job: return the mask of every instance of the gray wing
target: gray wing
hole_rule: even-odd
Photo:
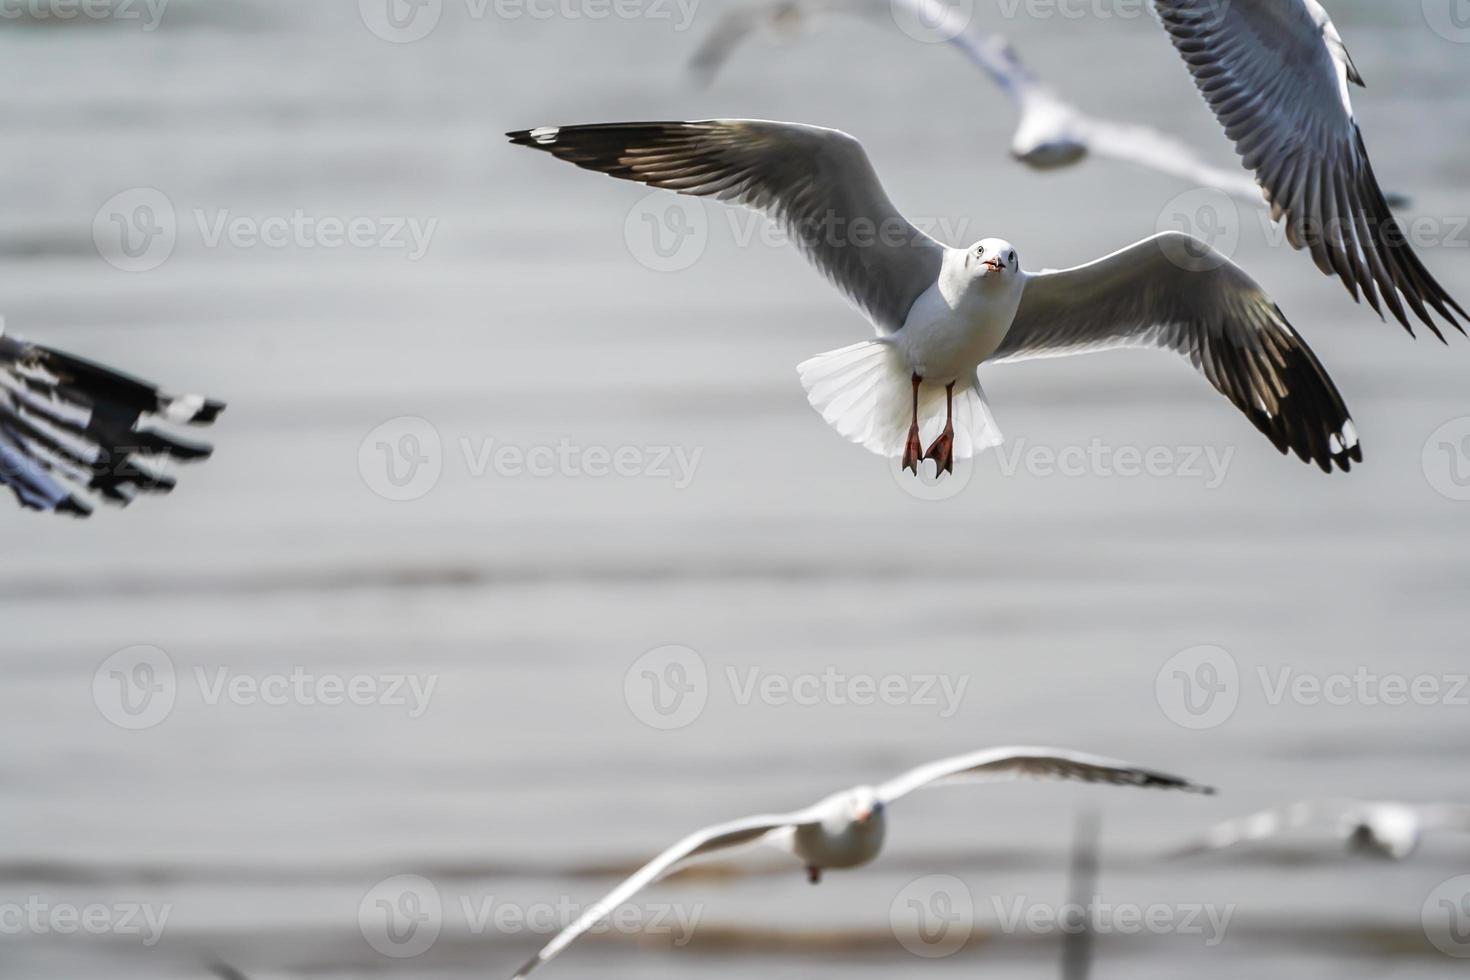
[[[638,892],[697,858],[712,853],[755,843],[804,819],[798,814],[758,816],[706,828],[681,840],[654,859],[589,908],[575,921],[560,932],[514,974],[513,980],[520,980],[561,952],[564,948],[613,912]]]
[[[1458,804],[1429,804],[1417,808],[1426,828],[1470,832],[1470,805]]]
[[[1362,458],[1356,429],[1341,396],[1316,357],[1261,288],[1239,268],[1201,242],[1175,231],[1150,238],[1090,264],[1059,272],[1045,272],[1028,279],[1015,320],[992,360],[1018,360],[1128,347],[1160,348],[1182,355],[1284,453],[1290,451],[1330,473],[1335,465],[1345,471]]]
[[[1242,201],[1259,207],[1265,203],[1262,190],[1255,180],[1240,170],[1226,170],[1208,163],[1191,148],[1178,140],[1151,127],[1118,122],[1081,115],[1077,123],[1091,151],[1100,156],[1146,167],[1202,187],[1213,188]]]
[[[175,479],[157,470],[149,461],[207,459],[211,447],[181,440],[148,424],[156,421],[197,425],[211,424],[225,405],[196,396],[168,396],[152,385],[70,355],[5,335],[0,323],[0,485],[8,486],[24,508],[86,517],[92,510],[91,495],[110,503],[127,504],[140,493],[165,493],[174,488]]]
[[[704,38],[689,62],[689,68],[703,85],[708,85],[728,61],[735,49],[753,33],[779,15],[780,5],[762,3],[737,6],[724,12],[714,27]],[[797,9],[797,4],[791,3],[792,9]]]
[[[779,222],[805,255],[869,317],[882,334],[900,330],[915,299],[937,280],[945,248],[915,227],[892,205],[859,141],[840,131],[785,123],[749,120],[710,121],[622,123],[538,129],[507,134],[513,143],[545,151],[585,169],[689,195],[712,197],[756,210]]]
[[[1322,801],[1318,802],[1300,802],[1281,807],[1264,810],[1248,816],[1225,821],[1213,826],[1188,842],[1173,849],[1165,855],[1166,859],[1179,859],[1235,846],[1239,844],[1263,840],[1319,822],[1336,819],[1349,810],[1351,805],[1341,801]]]
[[[1349,85],[1363,84],[1335,27],[1317,0],[1153,0],[1157,12],[1205,98],[1243,159],[1245,167],[1255,173],[1294,247],[1308,250],[1323,273],[1339,277],[1356,300],[1361,293],[1382,316],[1380,301],[1412,335],[1413,331],[1405,305],[1438,337],[1444,338],[1429,308],[1464,333],[1459,318],[1470,319],[1425,268],[1393,216],[1376,179],[1351,104]]]
[[[1006,747],[985,750],[946,759],[917,768],[879,787],[876,794],[887,804],[926,786],[956,781],[1001,781],[1021,779],[1066,780],[1129,786],[1170,788],[1199,793],[1214,793],[1213,789],[1195,784],[1183,778],[1142,768],[1117,760],[1059,749],[1027,747]]]

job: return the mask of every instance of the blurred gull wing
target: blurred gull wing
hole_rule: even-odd
[[[1346,801],[1297,802],[1283,807],[1269,809],[1244,817],[1232,819],[1215,825],[1191,840],[1167,853],[1164,858],[1173,860],[1227,848],[1243,843],[1264,840],[1314,823],[1335,820],[1354,811],[1355,805]]]
[[[146,460],[197,460],[209,458],[211,447],[176,438],[147,424],[155,420],[178,425],[211,425],[225,405],[195,395],[169,396],[153,385],[65,353],[4,335],[0,320],[0,484],[10,487],[24,508],[87,517],[93,510],[87,491],[108,502],[125,505],[141,493],[167,493],[175,487],[173,478],[147,465]]]
[[[940,783],[963,782],[993,782],[1023,779],[1061,780],[1143,787],[1156,787],[1211,794],[1213,789],[1195,784],[1183,778],[1137,767],[1125,762],[1053,748],[1005,747],[984,750],[939,761],[915,769],[877,788],[878,797],[886,803],[896,801],[919,789]]]
[[[1255,172],[1294,248],[1308,250],[1323,273],[1339,277],[1356,299],[1361,293],[1382,316],[1379,296],[1403,327],[1414,334],[1404,304],[1440,339],[1444,337],[1426,305],[1463,333],[1464,311],[1432,277],[1413,250],[1381,192],[1352,109],[1349,85],[1363,84],[1334,25],[1317,0],[1154,0],[1155,9],[1203,94],[1250,171]]]
[[[708,85],[723,68],[738,47],[754,34],[763,33],[778,37],[789,37],[813,28],[826,14],[836,13],[864,17],[874,17],[891,12],[888,0],[767,0],[763,2],[740,3],[726,10],[703,40],[687,66],[701,85]]]
[[[860,142],[843,132],[797,124],[751,120],[709,120],[694,122],[643,122],[543,128],[507,134],[513,143],[545,151],[585,169],[689,195],[710,197],[751,208],[778,222],[807,257],[865,313],[882,334],[900,330],[915,299],[937,280],[945,248],[907,221],[888,198]]]
[[[1470,805],[1456,804],[1429,804],[1418,808],[1425,829],[1439,829],[1470,832]]]
[[[1094,262],[1064,271],[1045,271],[1029,278],[1012,326],[992,360],[1003,361],[1068,355],[1115,348],[1138,347],[1170,350],[1185,357],[1222,394],[1226,396],[1283,454],[1290,450],[1329,473],[1335,465],[1345,471],[1362,458],[1356,429],[1337,389],[1305,342],[1298,336],[1276,305],[1248,275],[1205,243],[1173,231],[1152,237]]]
[[[703,829],[687,837],[665,851],[626,880],[554,937],[529,961],[515,973],[513,980],[519,980],[560,953],[563,949],[614,911],[638,892],[677,870],[689,861],[709,854],[759,842],[805,821],[803,813],[748,818]]]
[[[1201,187],[1216,189],[1246,203],[1259,206],[1265,203],[1262,190],[1255,180],[1238,170],[1227,170],[1211,165],[1183,143],[1151,127],[1122,123],[1091,117],[1080,117],[1077,125],[1091,151],[1099,156],[1143,166]]]

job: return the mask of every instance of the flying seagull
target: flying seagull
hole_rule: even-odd
[[[824,871],[865,866],[877,857],[884,841],[888,806],[922,788],[941,783],[978,781],[987,782],[1031,778],[1171,789],[1208,794],[1214,790],[1176,777],[1109,759],[1050,748],[1010,747],[984,750],[924,765],[878,786],[860,786],[838,792],[807,809],[789,814],[756,816],[708,827],[681,840],[636,872],[557,935],[513,976],[520,980],[553,957],[644,888],[677,871],[693,859],[745,845],[763,842],[787,851],[805,866],[810,882],[817,884]]]
[[[1291,246],[1308,250],[1323,273],[1339,277],[1356,301],[1361,294],[1381,317],[1384,305],[1410,334],[1414,333],[1406,307],[1441,340],[1445,338],[1430,309],[1464,334],[1460,320],[1470,318],[1423,266],[1381,192],[1352,105],[1350,86],[1365,84],[1329,15],[1317,0],[1153,0],[1156,12],[1206,100],[1271,203],[1273,219],[1282,220]]]
[[[1317,359],[1263,290],[1248,275],[1204,243],[1179,233],[1164,233],[1085,265],[1062,271],[1023,272],[1016,249],[1004,239],[986,238],[965,249],[946,247],[912,226],[890,202],[860,142],[842,131],[749,119],[547,127],[507,134],[512,142],[615,177],[750,207],[778,221],[805,254],[870,320],[879,338],[813,357],[797,368],[811,405],[843,436],[885,457],[899,457],[916,475],[920,458],[935,460],[938,472],[951,472],[955,456],[968,457],[1002,441],[976,378],[977,365],[1124,347],[1161,347],[1185,358],[1283,452],[1292,451],[1328,472],[1362,459],[1357,432],[1341,397]]]
[[[900,11],[925,23],[957,49],[1007,94],[1020,116],[1009,151],[1016,160],[1038,171],[1052,170],[1075,165],[1090,155],[1113,159],[1156,170],[1200,187],[1214,188],[1250,204],[1264,207],[1265,199],[1257,182],[1240,170],[1212,166],[1182,142],[1151,127],[1092,117],[1064,100],[1024,65],[1014,47],[1003,37],[979,29],[962,9],[936,0],[777,0],[743,4],[725,12],[694,54],[689,67],[704,84],[709,84],[743,41],[760,33],[784,39],[813,30],[829,13],[890,18]]]
[[[1324,823],[1334,824],[1339,836],[1352,851],[1398,860],[1409,857],[1418,847],[1425,832],[1433,830],[1454,830],[1470,833],[1470,806],[1449,804],[1417,804],[1345,800],[1326,800],[1301,802],[1220,823],[1188,843],[1170,852],[1169,858],[1187,857],[1270,838],[1289,831]]]
[[[224,409],[224,404],[195,395],[168,396],[152,385],[65,353],[6,335],[0,319],[0,483],[10,488],[24,508],[84,517],[92,512],[94,498],[124,506],[141,493],[167,493],[174,488],[175,480],[149,464],[152,460],[203,460],[213,452],[209,446],[180,439],[144,422],[160,421],[176,425],[210,425]]]

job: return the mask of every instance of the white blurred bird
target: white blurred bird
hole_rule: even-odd
[[[124,506],[140,494],[168,493],[176,481],[156,467],[164,461],[195,461],[209,458],[211,446],[179,439],[149,423],[204,426],[213,423],[226,406],[197,395],[169,396],[150,384],[62,352],[6,335],[0,318],[0,485],[8,485],[24,508],[86,517],[92,512],[94,499]]]
[[[1169,853],[1170,858],[1187,857],[1275,837],[1284,833],[1314,825],[1333,824],[1338,836],[1351,851],[1400,860],[1409,857],[1418,847],[1425,832],[1441,830],[1470,832],[1470,806],[1447,804],[1413,804],[1388,801],[1323,800],[1300,802],[1220,823],[1193,840]]]
[[[681,840],[631,876],[551,940],[513,976],[519,980],[560,953],[563,949],[646,887],[670,875],[698,857],[762,842],[790,852],[806,869],[811,882],[819,883],[824,870],[859,868],[877,858],[885,837],[888,806],[921,788],[941,783],[969,781],[996,781],[1026,778],[1110,783],[1125,786],[1165,788],[1207,794],[1215,791],[1184,779],[1113,760],[1056,749],[1009,747],[979,751],[922,766],[877,787],[860,786],[837,793],[807,809],[787,814],[751,817],[706,828]]]
[[[1031,71],[1004,37],[981,30],[964,12],[937,0],[780,0],[742,4],[726,11],[691,59],[690,68],[703,84],[710,84],[741,43],[760,34],[784,41],[815,32],[831,14],[889,21],[901,12],[918,20],[960,51],[1008,95],[1019,115],[1010,150],[1012,157],[1031,168],[1044,171],[1075,165],[1090,155],[1124,161],[1175,177],[1192,185],[1216,189],[1252,205],[1265,206],[1265,198],[1255,181],[1239,170],[1212,166],[1184,143],[1149,126],[1124,123],[1091,116],[1063,99]]]
[[[1023,272],[1016,248],[1002,238],[985,238],[964,249],[943,246],[909,222],[889,200],[860,142],[840,131],[751,119],[545,127],[507,134],[512,142],[618,178],[745,206],[775,219],[803,252],[870,320],[879,338],[822,354],[797,366],[810,403],[842,436],[917,473],[920,459],[936,461],[937,473],[951,472],[954,459],[972,456],[1003,441],[975,375],[980,363],[1060,356],[1121,347],[1163,348],[1185,358],[1277,447],[1332,473],[1362,459],[1356,428],[1333,382],[1278,308],[1249,276],[1205,243],[1176,232],[1156,236],[1088,264],[1062,271]]]

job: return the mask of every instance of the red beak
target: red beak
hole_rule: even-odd
[[[989,268],[996,271],[1002,271],[1005,267],[1004,263],[996,258],[991,260],[987,260],[984,264]]]

